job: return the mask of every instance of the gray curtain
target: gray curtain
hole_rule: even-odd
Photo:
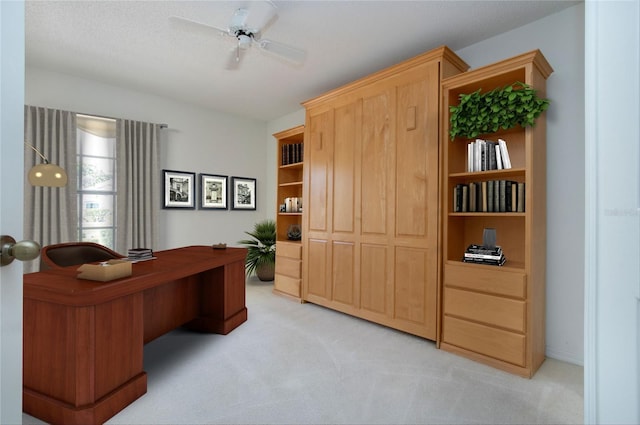
[[[160,197],[159,140],[166,131],[161,125],[135,121],[118,119],[116,136],[117,140],[117,214],[116,251],[125,254],[131,248],[156,248],[158,239],[158,210],[161,203]]]
[[[24,183],[24,238],[36,241],[43,246],[51,244],[77,240],[77,168],[76,145],[76,115],[72,112],[26,105],[25,110],[25,141],[40,151],[50,162],[58,165],[65,169],[69,178],[67,186],[59,188],[53,187],[39,187],[31,186],[25,176]],[[25,146],[24,164],[25,174],[35,165],[43,162],[42,158],[28,146]],[[36,271],[39,269],[39,260],[24,263],[24,273]]]

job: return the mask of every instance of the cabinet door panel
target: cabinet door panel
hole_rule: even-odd
[[[355,259],[353,243],[339,242],[334,241],[332,245],[332,256],[333,274],[332,278],[333,284],[332,292],[333,300],[349,305],[355,305],[355,296],[354,292],[355,288],[354,263]]]
[[[352,103],[335,110],[335,123],[333,169],[333,232],[347,232],[351,233],[354,231],[355,211],[355,176],[356,170],[355,163],[357,104]]]
[[[305,250],[308,250],[308,256],[306,256],[308,265],[307,266],[308,272],[306,277],[308,293],[328,299],[329,296],[327,288],[327,242],[323,240],[313,239],[308,239],[308,249],[305,246]]]
[[[438,64],[432,64],[421,80],[402,85],[397,88],[397,106],[396,147],[397,162],[396,173],[396,235],[403,237],[409,236],[415,238],[436,237],[437,228],[438,182],[438,112],[436,103],[427,99],[437,99],[438,93],[437,76]]]
[[[362,308],[373,312],[387,314],[387,272],[388,250],[387,246],[364,244],[361,246],[360,271],[360,300]]]
[[[393,175],[394,153],[391,128],[392,106],[392,96],[390,91],[386,91],[377,95],[363,99],[362,145],[361,168],[361,205],[367,205],[362,210],[362,234],[386,234],[388,212],[390,207],[389,202],[390,191],[393,184]]]
[[[432,307],[427,305],[427,300],[426,296],[428,275],[431,271],[428,266],[428,259],[426,250],[422,249],[416,249],[397,247],[395,255],[395,281],[394,302],[395,317],[419,324],[425,324],[427,313],[435,315],[435,303]]]
[[[303,207],[308,214],[309,220],[309,231],[328,231],[327,213],[331,200],[328,196],[332,181],[332,169],[333,129],[333,111],[328,111],[319,115],[310,117],[309,141],[305,141],[305,150],[306,162],[309,169],[308,175],[309,199]]]

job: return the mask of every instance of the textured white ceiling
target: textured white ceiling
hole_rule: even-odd
[[[245,55],[238,70],[225,69],[232,41],[196,26],[178,25],[171,17],[180,16],[226,29],[235,9],[242,6],[255,10],[261,5],[247,1],[27,1],[26,5],[26,61],[28,66],[34,66],[117,85],[231,113],[267,121],[298,110],[301,102],[358,78],[444,44],[455,50],[552,14],[578,3],[572,1],[274,1],[278,18],[262,37],[305,49],[308,57],[302,66],[296,66],[252,47]]]

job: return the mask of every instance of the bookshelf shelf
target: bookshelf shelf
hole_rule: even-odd
[[[303,179],[304,161],[303,156],[304,134],[304,126],[298,126],[273,135],[277,142],[278,161],[277,169],[276,259],[275,279],[273,293],[286,296],[301,301],[301,279],[302,245],[300,240],[289,240],[287,234],[292,225],[301,227],[302,221],[302,215],[301,211],[283,212],[279,208],[282,204],[289,211],[292,204],[295,211],[297,203],[288,204],[287,199],[301,200],[303,192]],[[289,162],[294,158],[296,162]]]
[[[480,157],[476,154],[470,159],[470,152],[476,152],[469,143],[478,141],[463,138],[449,139],[449,114],[444,115],[442,125],[442,137],[448,141],[443,144],[442,221],[443,268],[440,348],[451,351],[525,377],[531,377],[545,359],[546,178],[545,113],[537,119],[535,127],[513,129],[477,137],[489,141],[506,140],[512,168],[469,172],[469,167],[493,168],[487,160],[488,150]],[[518,82],[524,82],[535,89],[540,97],[545,97],[546,79],[553,71],[539,50],[522,55],[443,80],[442,87],[444,112],[458,103],[460,95],[480,90],[484,92]],[[501,266],[462,262],[466,249],[472,244],[482,245],[484,228],[493,228],[496,232],[496,244],[502,248],[507,261]],[[517,212],[501,203],[495,191],[500,186],[494,183],[493,189],[488,189],[489,182],[510,182],[511,192],[517,187],[516,197],[511,199],[501,186],[499,192],[512,206],[515,199]],[[493,212],[497,204],[502,212]],[[486,207],[494,198],[493,208]]]

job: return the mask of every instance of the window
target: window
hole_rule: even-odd
[[[115,120],[83,115],[77,115],[78,190],[78,230],[79,240],[98,243],[115,250],[115,239],[117,222],[116,217],[116,195],[117,191],[116,178],[116,124]]]

